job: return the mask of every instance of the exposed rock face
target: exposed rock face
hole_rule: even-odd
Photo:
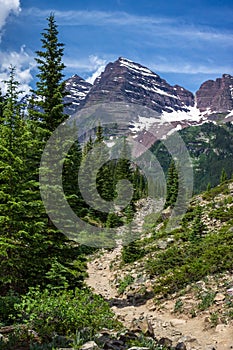
[[[201,112],[209,111],[209,115],[212,112],[224,113],[228,113],[233,110],[233,76],[227,74],[223,74],[222,78],[217,78],[214,82],[213,80],[209,80],[203,83],[200,88],[196,93],[197,108],[199,108]]]
[[[92,89],[86,98],[85,107],[91,106],[95,104],[106,102],[126,102],[143,106],[145,106],[159,113],[164,111],[169,112],[173,110],[180,111],[187,111],[187,106],[194,106],[194,97],[192,93],[177,85],[173,86],[170,85],[164,80],[147,68],[124,58],[120,58],[113,63],[109,63],[106,67],[104,72],[95,81]]]
[[[86,96],[89,92],[92,86],[93,85],[89,83],[77,75],[75,75],[68,79],[67,79],[65,84],[68,95],[65,97],[64,102],[65,104],[69,104],[65,109],[65,113],[69,114],[70,115],[74,113],[81,107],[84,100]]]

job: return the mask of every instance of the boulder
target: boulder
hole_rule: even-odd
[[[99,350],[99,348],[97,344],[93,341],[90,341],[86,343],[81,347],[81,350]]]
[[[169,350],[172,346],[172,341],[168,338],[164,337],[162,338],[158,341],[158,345],[160,346],[167,347]]]

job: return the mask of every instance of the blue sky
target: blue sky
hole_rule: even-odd
[[[92,81],[109,61],[113,61],[122,56],[143,64],[157,73],[171,84],[179,84],[192,91],[196,91],[202,82],[208,79],[215,79],[225,73],[233,74],[233,6],[231,0],[128,0],[79,0],[75,1],[55,0],[0,0],[0,81],[7,78],[7,68],[11,64],[16,66],[17,77],[25,91],[35,84],[36,69],[34,59],[36,50],[41,49],[40,34],[47,25],[46,18],[50,13],[54,11],[59,31],[59,40],[65,44],[64,61],[67,66],[65,70],[66,77],[76,74]]]

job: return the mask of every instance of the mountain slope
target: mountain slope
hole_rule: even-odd
[[[194,192],[199,193],[207,188],[208,184],[215,187],[219,182],[222,170],[226,171],[228,178],[232,177],[233,171],[233,165],[232,161],[233,157],[233,125],[229,123],[222,125],[216,125],[213,123],[205,123],[198,126],[191,126],[179,131],[178,132],[185,144],[192,161],[194,176]],[[153,152],[166,173],[171,160],[171,156],[166,148],[160,140],[152,146],[151,151]]]
[[[148,203],[145,199],[138,203],[138,208],[146,208],[144,215],[144,225],[141,238],[125,247],[119,246],[114,250],[104,251],[88,263],[89,275],[87,282],[97,293],[101,294],[112,304],[112,309],[121,321],[132,331],[138,330],[154,332],[157,339],[161,337],[169,338],[173,344],[184,341],[185,347],[176,348],[202,350],[213,349],[217,350],[230,349],[233,345],[232,329],[233,321],[233,305],[232,301],[233,293],[232,270],[233,236],[232,230],[233,194],[233,181],[228,181],[207,192],[194,197],[179,227],[172,231],[166,232],[166,225],[169,218],[163,211],[159,217],[156,213],[150,214]],[[130,263],[125,261],[126,252],[132,258]],[[197,226],[202,229],[197,230]]]

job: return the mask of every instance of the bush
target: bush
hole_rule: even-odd
[[[207,234],[202,238],[194,242],[178,247],[174,246],[169,248],[165,251],[157,254],[154,258],[147,261],[146,268],[148,272],[151,276],[159,276],[155,283],[154,288],[155,293],[166,295],[176,292],[193,282],[201,279],[210,274],[220,273],[228,270],[232,270],[233,243],[233,233],[230,225],[219,230],[218,233]]]
[[[15,303],[19,303],[20,301],[20,297],[12,292],[9,292],[8,295],[0,297],[0,323],[4,325],[8,325],[12,323],[12,321],[17,314],[15,309],[14,306]]]
[[[224,206],[212,211],[209,215],[210,218],[214,218],[219,220],[223,222],[230,220],[233,216],[233,207],[227,208]]]
[[[52,338],[54,334],[59,334],[65,336],[71,336],[84,329],[90,329],[93,334],[103,328],[110,328],[119,327],[119,323],[114,319],[114,315],[109,306],[104,300],[103,298],[90,292],[89,289],[85,289],[81,290],[77,289],[74,291],[62,290],[58,291],[46,289],[42,291],[38,288],[31,288],[27,295],[23,296],[21,302],[15,306],[18,312],[22,322],[27,324],[32,329],[36,331],[42,339],[48,340]]]
[[[139,248],[138,244],[134,241],[132,242],[131,242],[126,246],[123,247],[122,252],[122,261],[127,264],[127,263],[131,263],[136,261],[140,259],[145,253],[144,251]]]
[[[126,275],[123,280],[120,280],[119,283],[118,292],[119,294],[123,294],[127,287],[133,283],[134,282],[134,278],[130,275]]]

